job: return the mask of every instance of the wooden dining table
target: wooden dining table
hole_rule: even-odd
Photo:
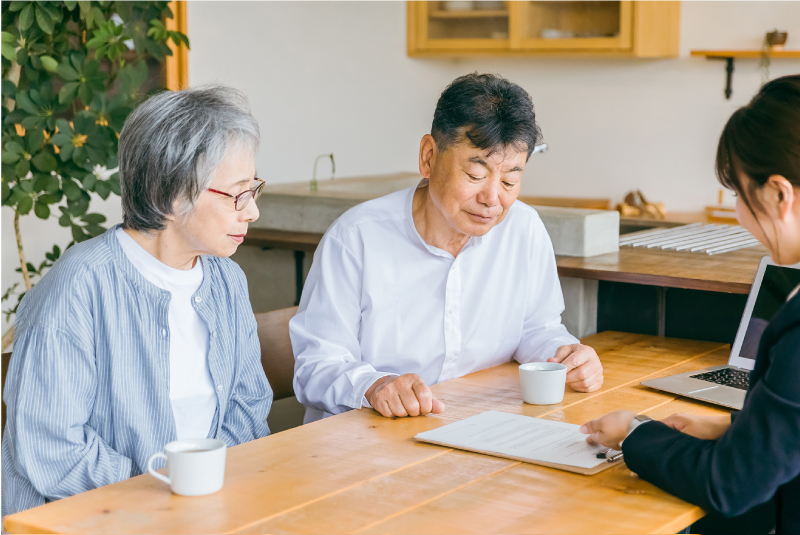
[[[702,510],[641,480],[623,464],[589,476],[418,442],[414,435],[489,410],[580,424],[622,407],[660,419],[678,411],[697,414],[722,414],[724,409],[640,386],[642,380],[726,363],[730,346],[712,342],[683,340],[605,331],[582,340],[596,349],[604,365],[605,385],[597,392],[580,394],[567,387],[562,403],[543,407],[522,402],[517,364],[508,363],[432,386],[433,393],[447,405],[444,414],[390,419],[370,409],[351,411],[228,449],[224,489],[200,498],[174,495],[164,483],[146,474],[6,517],[5,527],[10,533],[592,533],[676,533],[705,515]]]

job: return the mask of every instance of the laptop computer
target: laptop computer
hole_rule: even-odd
[[[640,384],[656,389],[736,409],[742,408],[749,383],[749,373],[754,367],[761,336],[769,323],[785,302],[796,295],[800,289],[800,264],[793,266],[778,266],[768,257],[763,257],[749,295],[742,319],[735,338],[727,365],[712,367],[662,378],[644,381]]]

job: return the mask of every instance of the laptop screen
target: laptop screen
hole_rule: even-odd
[[[789,267],[784,267],[772,265],[767,265],[763,277],[740,351],[739,357],[749,359],[756,359],[759,344],[763,333],[769,323],[778,311],[786,302],[789,296],[800,284],[800,269]]]

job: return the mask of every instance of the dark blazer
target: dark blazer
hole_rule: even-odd
[[[733,414],[731,427],[717,440],[701,440],[674,430],[659,422],[650,422],[639,426],[623,443],[624,458],[628,467],[642,478],[687,501],[728,517],[739,515],[775,497],[777,533],[800,533],[800,296],[795,296],[781,308],[763,334],[743,409]]]

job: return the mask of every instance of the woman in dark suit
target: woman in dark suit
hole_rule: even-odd
[[[704,523],[693,526],[693,530],[721,529],[727,532],[777,528],[777,533],[800,533],[800,297],[796,288],[764,332],[742,411],[721,417],[675,414],[659,422],[628,411],[617,411],[583,425],[582,431],[590,435],[587,440],[623,451],[628,467],[644,479],[685,500],[703,507],[709,514]],[[766,84],[748,105],[736,111],[723,130],[717,151],[716,168],[720,182],[737,193],[737,215],[739,222],[766,246],[774,262],[784,265],[800,264],[800,75],[782,77]],[[735,516],[735,522],[724,521]]]

